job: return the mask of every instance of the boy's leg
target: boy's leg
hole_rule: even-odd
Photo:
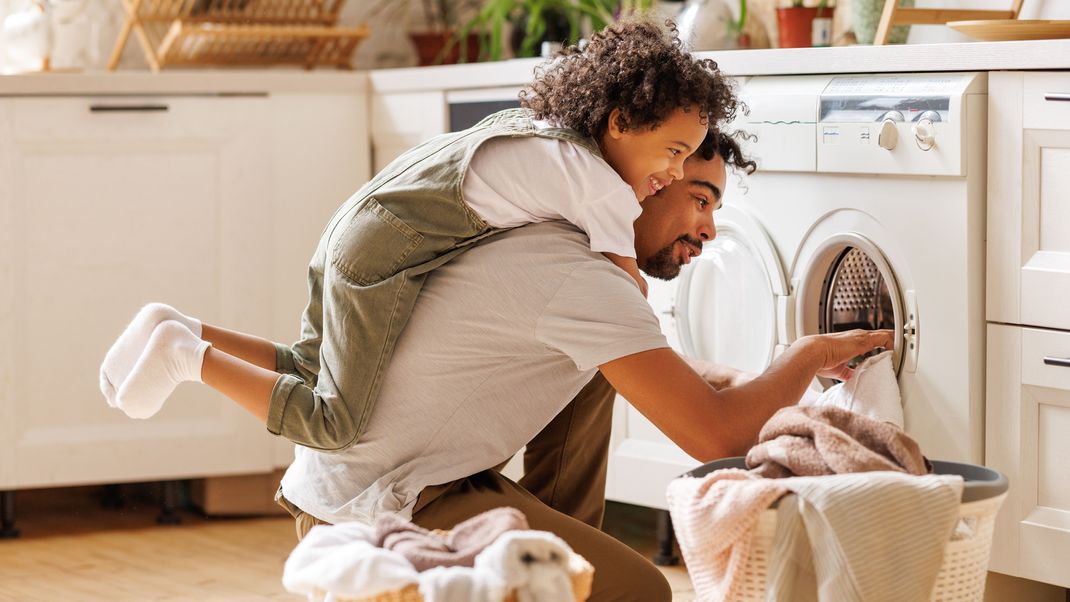
[[[605,486],[615,391],[599,371],[592,380],[527,446],[524,457],[525,473],[519,484],[551,508],[585,523],[597,529],[601,527],[605,504]]]
[[[516,508],[525,514],[531,529],[551,532],[565,540],[574,551],[582,556],[595,567],[593,590],[589,600],[593,602],[606,601],[669,602],[672,596],[668,582],[654,565],[619,541],[584,523],[551,509],[522,487],[493,470],[488,470],[448,484],[430,487],[421,492],[412,519],[417,525],[430,529],[450,529],[458,523],[491,509],[504,506]]]
[[[211,343],[214,348],[225,353],[267,370],[276,371],[276,350],[273,342],[263,338],[207,324],[202,324],[202,339]]]

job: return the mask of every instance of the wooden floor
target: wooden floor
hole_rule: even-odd
[[[0,540],[0,601],[183,600],[239,601],[244,600],[299,600],[303,598],[286,592],[280,584],[283,563],[296,542],[291,518],[208,519],[183,511],[181,526],[155,525],[158,509],[148,497],[128,496],[123,509],[102,509],[100,488],[77,488],[60,490],[19,492],[17,499],[18,526],[23,534],[15,540]],[[654,550],[654,512],[642,508],[612,504],[607,515],[607,530],[647,556]],[[685,570],[676,566],[665,571],[674,589],[674,600],[689,601],[694,597]]]

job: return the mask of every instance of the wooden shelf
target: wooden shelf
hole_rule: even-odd
[[[127,15],[108,65],[109,71],[116,68],[131,33],[135,34],[151,69],[155,72],[167,66],[264,66],[284,64],[298,64],[309,70],[320,64],[349,69],[352,54],[368,34],[368,27],[337,27],[336,22],[344,0],[134,0],[122,0]]]

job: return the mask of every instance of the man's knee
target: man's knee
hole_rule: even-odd
[[[595,570],[594,590],[590,599],[593,602],[672,602],[672,590],[665,577],[655,565],[637,554],[628,554],[626,558],[619,558],[607,566],[605,562]]]

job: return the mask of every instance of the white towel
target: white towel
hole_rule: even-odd
[[[781,602],[805,602],[821,600],[880,602],[897,602],[905,600],[928,600],[943,560],[944,549],[956,526],[963,482],[961,477],[949,475],[916,476],[893,472],[869,472],[815,477],[796,477],[777,480],[797,495],[783,498],[778,507],[777,524],[769,568],[766,600]]]
[[[551,532],[530,531],[512,531],[505,533],[476,556],[474,568],[498,574],[508,590],[515,590],[518,602],[559,602],[573,599],[571,583],[569,573],[571,549],[565,542]]]
[[[504,584],[498,576],[484,568],[453,567],[437,567],[423,571],[419,576],[419,590],[425,602],[499,602],[504,599],[507,591]]]
[[[326,591],[337,597],[357,596],[362,597],[400,589],[418,583],[418,573],[407,559],[395,552],[376,547],[374,543],[374,528],[360,523],[347,523],[338,525],[318,525],[308,533],[291,553],[284,566],[283,585],[288,591],[311,596]]]
[[[892,364],[892,351],[886,351],[875,356],[868,358],[856,368],[851,379],[831,387],[817,397],[804,394],[799,406],[823,406],[830,405],[859,413],[883,422],[889,422],[903,429],[904,423],[902,403],[897,380]]]

